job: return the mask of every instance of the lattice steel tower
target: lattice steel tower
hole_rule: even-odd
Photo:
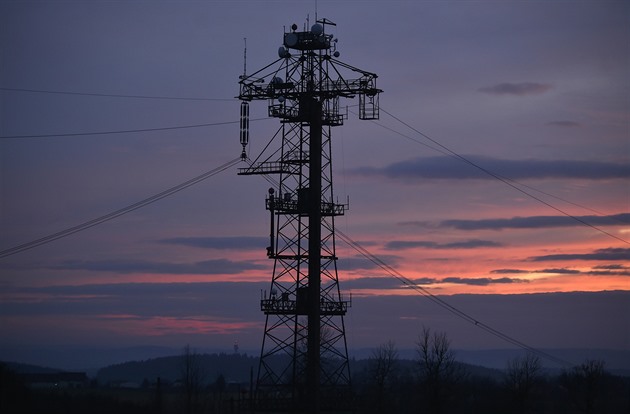
[[[240,169],[239,175],[264,175],[273,186],[268,192],[266,208],[270,213],[270,241],[266,256],[274,261],[271,286],[261,299],[261,310],[267,315],[254,401],[256,411],[295,412],[348,411],[350,404],[350,375],[343,317],[350,306],[350,301],[342,296],[338,281],[335,246],[335,217],[343,215],[348,206],[337,202],[333,196],[331,145],[331,127],[341,126],[348,115],[340,112],[340,98],[359,97],[359,119],[378,119],[380,90],[376,88],[376,75],[351,66],[338,60],[337,41],[328,31],[336,24],[321,18],[312,27],[299,31],[295,24],[285,33],[277,60],[250,75],[244,73],[240,80],[242,159],[249,161],[249,167]],[[249,138],[249,102],[253,100],[268,100],[268,116],[280,119],[280,127],[260,155],[250,162],[246,150]]]

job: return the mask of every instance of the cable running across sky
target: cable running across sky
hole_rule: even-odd
[[[626,244],[630,245],[630,241],[624,239],[606,231],[579,218],[559,208],[521,188],[518,185],[531,188],[514,180],[502,176],[493,172],[454,151],[422,132],[410,125],[381,107],[382,111],[397,121],[428,140],[442,148],[446,153],[438,149],[432,147],[424,143],[415,141],[443,154],[451,156],[464,162],[509,186],[527,196],[549,207],[565,216],[574,220],[581,224]]]
[[[470,323],[492,335],[502,340],[557,364],[566,367],[575,366],[573,363],[554,356],[548,353],[528,345],[499,331],[480,321],[463,311],[453,306],[447,302],[411,280],[377,256],[372,253],[339,229],[336,229],[336,233],[343,242],[374,264],[383,270],[390,276],[398,280],[409,288],[426,297],[433,302],[460,318]],[[268,176],[263,176],[266,181],[275,186],[278,185],[277,181]],[[250,159],[245,160],[251,165],[253,164]]]
[[[112,94],[101,93],[79,92],[34,89],[20,88],[12,88],[0,87],[0,90],[4,91],[49,94],[74,95],[79,96],[106,97],[140,99],[165,100],[173,100],[196,101],[236,101],[236,98],[215,98],[193,97],[156,96],[142,95]]]
[[[4,136],[0,136],[0,139],[14,139],[37,138],[68,137],[83,136],[106,135],[118,134],[152,132],[185,129],[199,128],[233,124],[237,124],[241,121],[226,121],[210,123],[164,127],[124,130],[106,131],[86,132],[68,133],[46,134],[20,135]],[[270,118],[256,118],[249,121],[251,122],[265,120]]]
[[[218,167],[138,202],[110,213],[88,221],[78,225],[15,247],[0,251],[0,259],[40,246],[101,224],[148,205],[174,194],[211,177],[234,166],[243,160],[238,157]],[[520,348],[536,354],[555,363],[566,366],[572,366],[573,364],[523,343],[479,321],[473,317],[449,304],[445,301],[412,281],[382,260],[370,252],[343,232],[337,228],[337,233],[341,240],[363,256],[408,287],[428,298],[438,305],[464,320],[497,337]]]
[[[405,285],[462,319],[507,342],[561,365],[572,365],[571,363],[555,357],[521,342],[479,321],[473,317],[449,304],[439,297],[434,295],[426,289],[418,285],[355,242],[348,236],[338,230],[340,238],[359,253]],[[0,259],[42,245],[103,223],[150,204],[204,180],[237,164],[241,160],[237,158],[217,168],[141,201],[111,213],[70,228],[30,242],[0,252]],[[477,168],[494,178],[576,220],[583,224],[609,235],[626,243],[628,242],[580,220],[515,186],[517,184],[538,191],[536,189],[497,174],[484,168],[451,150],[425,134],[419,131],[385,110],[382,110],[396,120],[432,142],[440,148],[434,147],[387,127],[377,124],[382,127],[443,154],[459,159]],[[202,127],[237,123],[238,121],[223,122],[193,125],[120,131],[110,131],[82,133],[0,137],[1,138],[25,138],[90,135],[98,135],[141,132]],[[251,119],[255,121],[269,118]]]
[[[110,213],[88,221],[78,225],[32,241],[7,249],[0,251],[0,258],[7,257],[42,245],[90,228],[126,214],[165,198],[216,175],[221,172],[233,167],[241,161],[239,157],[182,183],[135,203]]]
[[[490,176],[501,181],[505,180],[509,182],[563,202],[594,213],[600,216],[608,216],[610,220],[614,220],[622,224],[630,224],[629,222],[622,220],[617,217],[610,216],[606,213],[574,202],[526,184],[522,182],[506,177],[482,167],[482,171],[491,173]],[[458,160],[463,161],[464,157],[451,150],[442,149],[428,144],[385,125],[377,121],[372,120],[373,124],[409,140],[415,143],[426,147],[441,154]],[[393,116],[384,110],[384,112],[391,116],[397,121],[408,127],[413,129],[417,133],[441,146],[443,148],[447,148],[434,139],[429,137],[425,134],[409,126],[398,118]],[[603,231],[597,227],[589,224],[588,227],[596,228],[600,231]],[[536,197],[531,197],[539,201]],[[472,162],[464,161],[470,164]]]
[[[465,312],[449,304],[449,303],[420,286],[402,274],[349,237],[344,232],[337,230],[340,239],[371,262],[379,267],[389,275],[395,278],[408,287],[428,298],[441,307],[447,310],[455,315],[494,336],[520,348],[553,362],[568,367],[575,365],[570,362],[556,357],[543,351],[530,346],[495,329],[476,319]]]

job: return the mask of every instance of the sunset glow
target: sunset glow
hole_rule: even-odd
[[[630,349],[627,300],[630,290],[630,60],[628,54],[630,2],[391,2],[362,1],[358,12],[353,2],[318,2],[318,15],[332,19],[343,59],[378,74],[381,111],[378,121],[360,121],[354,112],[357,99],[343,99],[345,125],[332,129],[334,197],[349,202],[349,211],[334,222],[337,229],[372,255],[368,257],[339,234],[336,239],[340,288],[353,303],[346,319],[349,348],[370,348],[390,338],[410,348],[421,326],[447,330],[459,347],[498,348],[506,345],[477,331],[425,297],[435,295],[536,346]],[[262,67],[275,60],[283,29],[314,14],[313,2],[280,1],[281,7],[270,8],[262,2],[160,2],[137,4],[98,2],[0,2],[2,79],[0,83],[0,293],[0,353],[43,344],[154,345],[230,350],[236,340],[244,350],[259,350],[264,322],[259,300],[270,285],[274,262],[265,255],[271,229],[265,199],[270,184],[260,177],[237,176],[237,165],[159,200],[97,224],[93,221],[162,192],[240,156],[237,85],[243,67],[243,38],[247,38],[247,67]],[[277,131],[279,122],[267,119],[266,103],[252,102],[250,156],[260,153]],[[84,223],[89,225],[61,237],[51,237]]]

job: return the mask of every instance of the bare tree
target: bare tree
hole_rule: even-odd
[[[562,379],[572,401],[581,413],[590,414],[598,412],[598,406],[600,397],[602,393],[603,384],[605,377],[604,362],[600,360],[586,360],[585,362],[575,367],[568,373],[564,373]]]
[[[395,372],[398,359],[398,352],[393,341],[390,340],[380,346],[373,351],[370,359],[368,368],[370,377],[376,388],[375,396],[376,400],[376,407],[379,412],[390,412],[386,408],[386,390],[391,384]]]
[[[517,410],[522,413],[528,412],[531,407],[532,395],[537,384],[540,380],[542,367],[539,357],[531,353],[527,353],[524,357],[511,359],[508,364],[505,376],[505,384],[511,395]]]
[[[195,412],[200,402],[200,395],[204,379],[204,374],[201,357],[195,350],[190,348],[190,345],[185,345],[181,359],[181,379],[183,387],[185,406],[185,411],[187,414],[191,414]]]
[[[460,365],[455,360],[454,353],[450,347],[450,341],[445,333],[441,332],[431,333],[429,328],[423,327],[423,330],[419,337],[417,344],[417,349],[419,358],[420,372],[421,392],[425,397],[429,412],[437,414],[442,413],[447,401],[451,396],[454,390],[455,385],[462,380],[464,373]]]

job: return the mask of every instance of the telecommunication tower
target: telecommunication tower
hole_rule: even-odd
[[[331,128],[342,125],[348,113],[341,113],[340,98],[359,97],[359,119],[379,119],[379,91],[376,87],[377,75],[338,61],[337,39],[327,31],[336,25],[328,19],[319,19],[309,28],[299,31],[295,23],[284,33],[282,46],[278,48],[278,59],[252,74],[243,74],[239,81],[241,108],[240,140],[243,147],[241,156],[250,166],[239,169],[239,175],[263,175],[272,185],[264,202],[270,214],[270,237],[267,255],[274,262],[270,289],[262,294],[260,305],[266,320],[254,400],[254,411],[285,412],[342,412],[351,409],[350,374],[343,318],[351,304],[350,298],[342,296],[338,280],[335,245],[335,217],[345,214],[348,205],[334,201],[333,192],[331,146]],[[268,100],[268,116],[280,119],[280,127],[260,155],[250,162],[247,152],[249,137],[249,102],[253,100]]]

